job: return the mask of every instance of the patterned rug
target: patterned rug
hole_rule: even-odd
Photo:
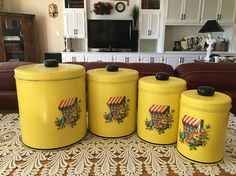
[[[175,145],[169,146],[154,145],[144,141],[137,137],[136,133],[122,138],[111,139],[98,137],[90,133],[89,132],[83,140],[70,147],[59,150],[47,151],[35,151],[28,148],[23,145],[20,138],[19,115],[15,113],[4,115],[0,114],[0,175],[25,175],[29,176],[34,175],[48,175],[52,176],[69,175],[77,176],[78,175],[84,176],[89,175],[102,175],[106,176],[119,175],[135,176],[140,175],[153,175],[161,176],[178,175],[182,176],[201,175],[209,175],[213,176],[218,175],[236,175],[236,117],[231,114],[229,119],[226,143],[225,148],[225,156],[222,162],[214,166],[204,166],[196,164],[193,164],[181,157],[178,153]]]

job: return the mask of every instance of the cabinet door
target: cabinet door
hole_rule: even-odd
[[[208,20],[217,19],[218,17],[218,8],[220,0],[203,0],[202,13],[201,18],[201,22],[204,23]]]
[[[64,36],[67,38],[73,38],[75,34],[74,35],[74,31],[75,33],[74,28],[75,30],[74,25],[75,27],[74,21],[75,23],[74,15],[74,11],[72,10],[67,10],[65,11],[64,12]]]
[[[236,1],[234,0],[221,0],[221,3],[219,7],[219,17],[218,19],[220,23],[234,24],[235,18],[235,11],[236,7],[235,9]]]
[[[112,55],[110,54],[96,53],[92,53],[90,54],[86,54],[85,57],[85,62],[111,62],[112,60]]]
[[[158,39],[159,34],[160,12],[161,11],[155,10],[142,10],[141,15],[141,19],[140,34],[140,38],[143,39]]]
[[[118,62],[132,63],[136,63],[139,62],[139,54],[134,53],[130,54],[131,53],[124,53],[126,54],[122,53],[118,53],[120,54],[113,54],[112,58],[114,59],[111,61]]]
[[[202,1],[200,0],[185,0],[183,12],[183,18],[182,22],[189,24],[196,24],[200,23],[201,11],[201,5]]]
[[[84,12],[85,14],[84,10],[75,10],[74,13],[75,19],[74,17],[75,23],[74,21],[75,26],[74,27],[75,37],[78,38],[85,38],[85,17]]]
[[[159,35],[159,28],[160,14],[158,10],[157,12],[153,12],[149,14],[149,38],[154,39],[158,39]]]
[[[34,21],[34,17],[23,18],[21,25],[21,29],[23,34],[24,46],[24,61],[37,61],[36,47],[35,42],[36,44],[35,34],[35,30],[34,25],[35,27]]]
[[[141,18],[139,19],[141,19],[140,24],[140,38],[146,38],[148,36],[149,26],[149,14],[144,12],[143,10],[140,15]]]
[[[180,58],[177,56],[165,56],[165,60],[167,64],[171,65],[174,69],[180,64]]]
[[[183,16],[181,15],[183,15],[182,11],[183,7],[182,8],[183,4],[183,0],[168,0],[167,3],[166,17],[166,21],[167,25],[169,22],[170,24],[175,23],[181,23],[181,20]]]
[[[69,9],[64,11],[64,32],[65,37],[70,38],[84,38],[85,36],[85,19],[84,10],[73,10]]]

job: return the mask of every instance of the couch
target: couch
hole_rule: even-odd
[[[214,87],[216,91],[217,91],[228,94],[232,99],[232,105],[231,112],[235,114],[236,114],[236,64],[230,63],[207,63],[199,62],[195,63],[189,63],[180,65],[176,67],[175,72],[175,76],[179,77],[187,81],[187,89],[195,89],[199,86],[206,85]]]
[[[33,63],[31,62],[0,62],[0,110],[3,109],[17,109],[18,107],[16,89],[16,87],[14,75],[14,69],[19,66]]]
[[[232,107],[231,112],[236,114],[236,64],[202,63],[192,63],[184,64],[177,66],[175,70],[170,65],[162,63],[112,63],[119,66],[119,67],[136,69],[139,73],[140,77],[146,76],[153,75],[157,72],[167,72],[172,76],[176,76],[186,80],[187,84],[187,89],[195,89],[199,86],[204,85],[208,85],[214,87],[218,91],[228,94],[232,99]],[[22,63],[23,62],[10,63],[12,62],[6,62],[4,63],[0,63],[0,109],[17,109],[17,102],[16,89],[14,75],[14,68],[21,65],[30,64],[26,62]],[[85,67],[86,71],[91,69],[98,68],[104,68],[109,62],[77,62],[69,64],[79,64]]]

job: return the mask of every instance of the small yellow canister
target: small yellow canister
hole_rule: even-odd
[[[179,106],[180,96],[182,92],[186,89],[186,82],[182,79],[174,77],[169,77],[169,75],[165,73],[157,73],[156,76],[150,76],[144,77],[139,80],[138,103],[138,115],[137,132],[138,136],[146,141],[153,143],[160,144],[169,144],[176,143],[177,139],[178,118],[179,112]]]
[[[177,150],[185,157],[195,162],[206,164],[213,164],[218,162],[223,159],[224,152],[224,148],[226,132],[227,124],[229,115],[229,111],[231,107],[231,98],[224,94],[219,92],[215,92],[214,88],[206,86],[201,86],[196,90],[189,90],[182,93],[181,96],[180,113],[179,117]]]
[[[87,131],[86,122],[85,76],[85,70],[83,66],[71,64],[60,64],[55,60],[48,60],[43,64],[34,64],[17,67],[15,70],[15,75],[19,109],[22,140],[24,144],[32,148],[41,149],[51,149],[58,148],[70,145],[76,142],[84,137]]]
[[[119,68],[115,65],[109,65],[105,68],[94,69],[87,71],[88,81],[88,114],[89,130],[93,133],[100,136],[107,137],[119,137],[123,136],[128,135],[134,132],[136,128],[136,101],[137,85],[138,73],[136,70],[123,68]]]

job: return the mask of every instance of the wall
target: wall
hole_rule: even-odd
[[[96,15],[93,11],[94,7],[94,3],[101,2],[103,2],[104,1],[102,0],[89,0],[91,1],[87,1],[87,13],[88,19],[111,19],[109,18],[116,19],[132,19],[131,14],[132,14],[132,10],[133,6],[139,4],[139,0],[129,0],[129,6],[127,6],[127,2],[126,1],[122,1],[125,5],[125,10],[122,12],[121,13],[116,11],[115,9],[116,1],[106,0],[104,2],[107,2],[111,3],[113,7],[113,8],[110,15]]]
[[[43,56],[44,52],[60,52],[64,49],[63,28],[63,9],[62,0],[36,0],[38,1],[32,0],[8,0],[7,3],[7,11],[10,12],[22,13],[35,14],[36,16],[36,30],[38,50],[38,58],[43,60]],[[57,18],[53,18],[48,15],[48,5],[52,3],[57,4],[58,6],[58,16]]]

